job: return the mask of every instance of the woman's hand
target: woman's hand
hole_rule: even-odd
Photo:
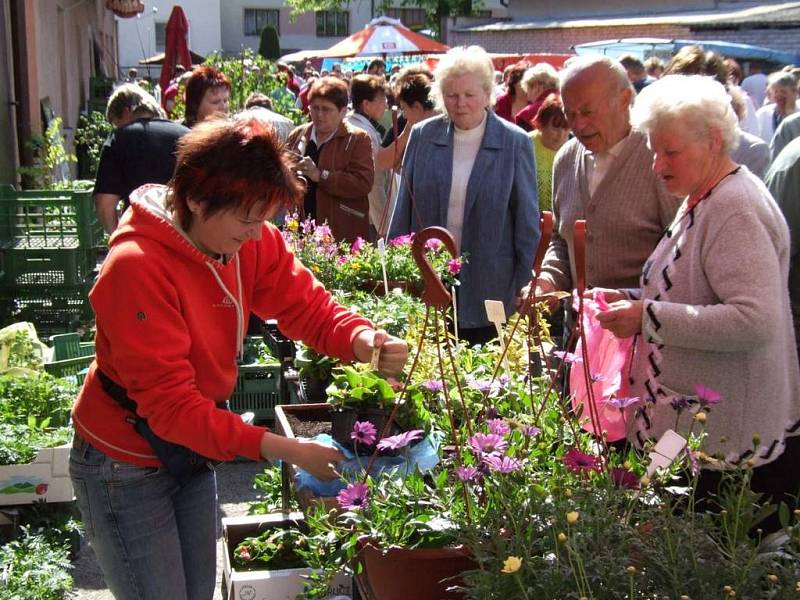
[[[323,480],[333,479],[338,476],[334,469],[336,463],[344,460],[342,453],[332,447],[308,440],[291,439],[265,431],[262,437],[261,444],[261,456],[266,459],[280,459],[295,465],[307,471],[318,479]]]
[[[319,181],[321,172],[317,166],[310,157],[307,156],[297,163],[296,168],[299,174],[304,176],[315,183]]]
[[[379,372],[385,375],[399,375],[402,371],[408,356],[408,346],[405,341],[390,335],[383,330],[374,330],[366,329],[359,332],[353,340],[352,348],[356,359],[361,362],[371,362],[374,348],[380,348],[380,357],[378,367]]]
[[[642,301],[638,300],[634,301],[624,300],[620,300],[611,304],[607,310],[598,312],[597,319],[603,328],[612,332],[616,337],[623,338],[630,337],[641,332],[642,324]]]

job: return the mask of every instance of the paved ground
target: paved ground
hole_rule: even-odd
[[[219,517],[238,516],[247,514],[248,504],[257,498],[252,486],[253,478],[264,469],[266,463],[244,462],[221,464],[217,469],[219,502],[220,504]],[[73,574],[75,581],[74,599],[79,600],[113,600],[113,596],[106,587],[103,577],[91,547],[83,540],[80,555]],[[217,584],[213,600],[222,600],[220,589],[222,578],[222,546],[220,537],[218,537],[217,562]],[[221,525],[217,532],[221,535]]]

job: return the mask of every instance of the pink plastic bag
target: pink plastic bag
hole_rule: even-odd
[[[628,378],[631,354],[634,337],[621,339],[601,327],[596,317],[598,313],[608,308],[602,293],[598,293],[594,300],[584,300],[583,323],[594,399],[601,430],[606,432],[608,442],[626,438],[626,419],[622,410],[608,403],[611,398],[626,398],[630,395]],[[598,434],[591,418],[589,403],[589,395],[583,362],[582,342],[579,338],[574,354],[575,358],[571,369],[569,382],[572,406],[574,411],[581,414],[582,426],[586,431]]]

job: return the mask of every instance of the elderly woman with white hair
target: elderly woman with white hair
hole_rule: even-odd
[[[399,194],[389,229],[390,237],[417,231],[435,225],[446,227],[452,234],[460,251],[469,257],[461,272],[458,293],[458,324],[460,337],[470,343],[484,343],[496,335],[485,315],[484,300],[495,299],[504,302],[507,316],[513,313],[518,292],[529,282],[539,235],[539,221],[536,178],[531,141],[519,128],[495,115],[491,109],[494,82],[492,62],[484,50],[478,47],[452,49],[438,63],[431,92],[434,101],[444,114],[425,120],[413,127],[404,156]]]
[[[534,120],[546,98],[553,93],[558,93],[559,81],[558,73],[554,67],[547,63],[539,63],[526,70],[521,81],[521,85],[527,96],[529,103],[514,116],[514,122],[526,131],[531,131],[535,129]]]
[[[800,431],[800,381],[787,286],[789,263],[789,231],[778,207],[758,177],[731,161],[730,153],[738,134],[737,118],[723,86],[707,77],[674,75],[662,78],[642,91],[632,111],[632,124],[646,134],[655,156],[653,167],[671,193],[685,198],[675,218],[644,266],[640,290],[609,292],[610,308],[597,317],[605,327],[620,337],[639,336],[631,373],[635,393],[644,401],[631,420],[630,438],[640,446],[673,427],[684,436],[705,422],[704,452],[722,459],[706,463],[700,479],[701,491],[714,491],[718,477],[707,472],[745,463],[754,467],[752,488],[782,501],[797,493],[800,483],[798,435]]]

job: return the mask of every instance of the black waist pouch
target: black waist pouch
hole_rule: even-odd
[[[146,440],[159,460],[167,471],[176,481],[180,486],[184,486],[194,474],[203,469],[210,469],[220,462],[205,457],[184,446],[167,441],[155,434],[151,429],[146,419],[138,416],[136,403],[128,397],[126,390],[108,377],[105,373],[98,369],[97,373],[104,391],[113,399],[124,408],[134,413],[133,425],[136,432]],[[227,403],[217,404],[218,408],[228,409]]]

